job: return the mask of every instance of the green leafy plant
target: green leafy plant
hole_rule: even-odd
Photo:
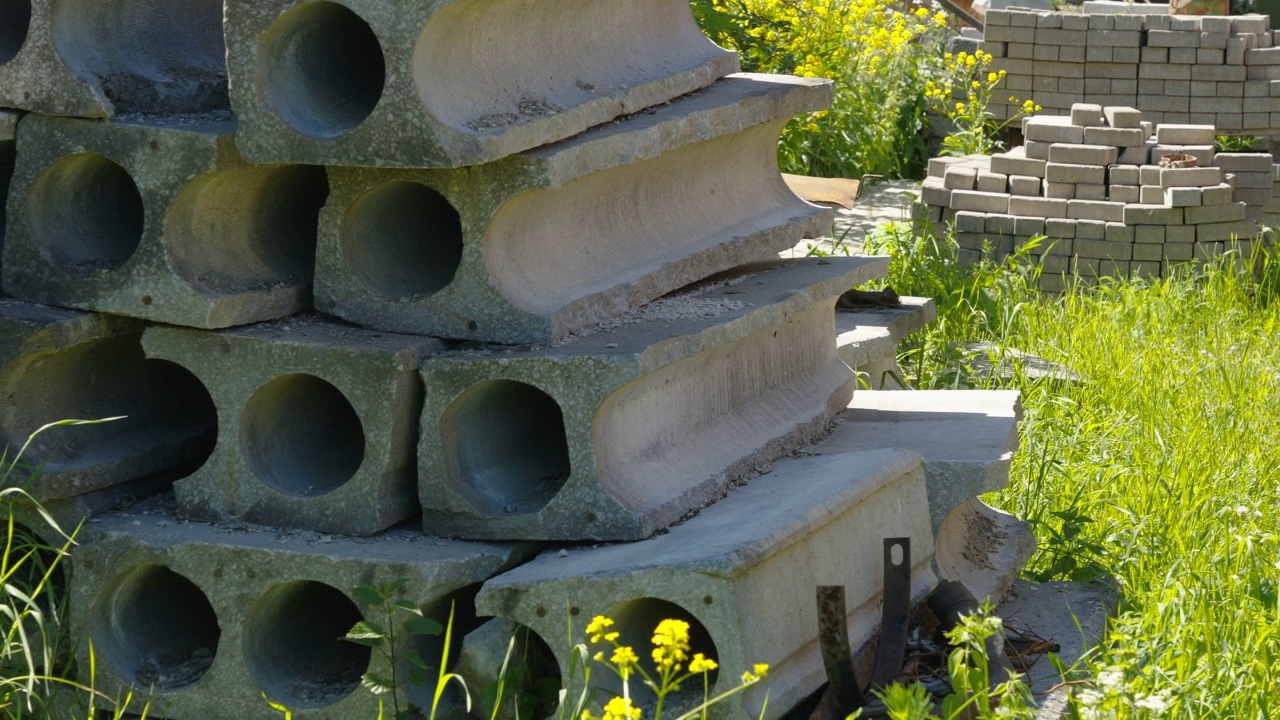
[[[952,70],[939,82],[927,81],[924,92],[931,108],[948,119],[954,128],[943,140],[943,153],[951,155],[987,154],[1004,147],[998,136],[1006,127],[1043,108],[1030,99],[1020,102],[1016,96],[1011,96],[1008,101],[1019,109],[1002,119],[996,119],[988,110],[993,94],[1002,87],[1006,76],[1006,71],[990,71],[993,55],[980,50],[972,54],[961,52],[953,57],[949,52],[944,58]]]
[[[406,683],[425,687],[430,678],[429,672],[432,668],[410,643],[412,637],[445,635],[444,650],[435,678],[437,682],[429,717],[434,718],[438,707],[449,682],[457,682],[466,688],[463,679],[447,671],[447,660],[452,639],[453,610],[446,627],[425,616],[416,603],[400,596],[408,579],[401,579],[382,586],[363,585],[355,587],[352,593],[358,601],[378,609],[379,620],[361,620],[345,635],[345,640],[372,648],[387,660],[390,676],[386,677],[370,671],[364,674],[362,682],[365,687],[379,697],[380,717],[384,695],[390,696],[394,720],[412,720],[419,713],[403,696],[403,689]],[[406,677],[401,676],[399,669],[402,659],[407,666]]]
[[[1266,139],[1258,136],[1240,135],[1217,135],[1215,139],[1215,152],[1227,152],[1231,153],[1244,152],[1266,152],[1267,144]]]

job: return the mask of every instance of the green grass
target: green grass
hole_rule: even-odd
[[[953,245],[901,234],[890,242],[895,258],[889,280],[901,294],[929,294],[939,299],[939,323],[904,347],[903,366],[919,386],[993,386],[999,382],[975,377],[961,343],[984,339],[1065,364],[1086,380],[1071,386],[1019,377],[1004,384],[1023,390],[1022,449],[1014,461],[1010,486],[991,502],[1032,522],[1041,547],[1026,571],[1035,579],[1112,582],[1123,597],[1118,619],[1075,692],[1082,717],[1280,718],[1280,551],[1280,301],[1280,258],[1259,256],[1256,276],[1233,270],[1229,261],[1161,282],[1119,281],[1042,298],[1027,290],[1032,270],[1018,261],[966,271],[955,266]]]

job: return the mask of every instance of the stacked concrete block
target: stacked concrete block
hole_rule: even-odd
[[[185,125],[145,122],[100,122],[28,114],[20,124],[16,139],[21,148],[13,177],[3,261],[3,286],[7,293],[25,300],[203,328],[220,328],[282,317],[309,307],[317,218],[328,192],[323,168],[294,165],[247,165],[233,143],[234,122]]]
[[[43,420],[128,414],[127,420],[56,431],[30,449],[46,471],[39,493],[75,522],[133,494],[172,486],[172,496],[95,518],[69,580],[70,628],[104,698],[133,693],[157,718],[258,717],[272,700],[305,719],[372,715],[378,698],[359,689],[363,673],[389,674],[376,652],[337,639],[377,608],[357,586],[399,583],[396,596],[442,622],[456,601],[459,662],[492,678],[504,631],[528,626],[554,678],[557,658],[536,636],[559,638],[563,618],[612,611],[632,643],[666,616],[693,620],[697,646],[722,664],[711,692],[727,691],[754,662],[772,664],[770,720],[822,684],[811,598],[815,583],[845,582],[856,641],[871,639],[881,596],[885,536],[910,535],[915,601],[943,575],[998,596],[1002,577],[1026,561],[1010,532],[955,556],[968,530],[993,521],[969,501],[1005,482],[1017,397],[919,395],[904,403],[857,403],[853,364],[882,366],[906,324],[924,322],[925,304],[861,337],[836,341],[835,307],[847,289],[886,273],[886,258],[757,262],[826,227],[832,213],[790,193],[776,168],[776,141],[788,118],[831,103],[828,81],[735,74],[738,58],[701,35],[684,0],[531,4],[522,0],[181,2],[35,0],[0,13],[0,103],[30,114],[0,114],[0,181],[15,156],[0,283],[17,299],[0,304],[0,381],[10,397],[0,427],[11,446]],[[1095,160],[1046,149],[940,179],[957,215],[1027,236],[1045,227],[1012,215],[1017,201],[1039,201],[1047,174]],[[545,555],[527,569],[494,580],[551,541],[590,544],[637,541]],[[919,436],[965,441],[917,443],[882,429],[934,416]],[[725,712],[760,716],[763,694],[744,694]],[[410,702],[429,707],[435,686],[408,688]],[[431,664],[443,649],[427,639],[414,647]],[[1032,57],[1058,68],[1084,52]],[[1093,216],[1111,211],[1083,203],[1068,210]],[[1135,130],[1119,120],[1090,130]],[[794,452],[825,438],[811,458]],[[1118,156],[1124,139],[1102,133]],[[1078,32],[1076,20],[1044,31]]]
[[[425,615],[443,624],[456,602],[455,639],[460,645],[477,622],[461,608],[469,607],[477,584],[528,557],[533,547],[442,541],[400,529],[370,542],[316,534],[283,534],[270,529],[228,528],[188,521],[144,506],[137,511],[107,516],[88,527],[75,556],[71,625],[93,635],[98,687],[135,687],[148,689],[133,696],[132,710],[166,718],[252,717],[266,715],[262,692],[302,717],[374,717],[378,712],[378,696],[360,689],[364,672],[390,677],[392,668],[380,652],[340,639],[365,617],[386,626],[380,610],[352,588],[403,583],[396,599],[414,601]],[[429,663],[438,664],[442,654],[433,637],[405,641]],[[89,663],[88,642],[78,644],[81,661]]]
[[[832,101],[829,81],[743,74],[721,80],[712,87],[624,123],[592,130],[573,139],[480,167],[445,170],[330,169],[331,195],[322,217],[315,279],[317,309],[372,328],[510,343],[554,342],[704,277],[748,260],[767,257],[830,228],[831,211],[802,201],[786,187],[776,169],[776,143],[782,127],[793,115],[827,106]],[[708,205],[703,194],[714,194],[720,201]]]
[[[252,161],[393,167],[452,167],[480,164],[569,137],[601,123],[654,106],[700,88],[738,69],[738,56],[713,44],[700,32],[687,2],[672,0],[608,3],[574,0],[546,8],[515,0],[457,0],[427,4],[397,0],[350,0],[344,4],[295,0],[234,0],[226,4],[225,29],[232,100],[241,122],[237,144]]]
[[[95,118],[135,115],[193,116],[229,114],[222,4],[221,0],[188,0],[172,3],[139,3],[126,0],[27,0],[6,4],[0,36],[0,106],[45,114]]]
[[[13,456],[41,426],[58,420],[116,418],[96,425],[48,428],[31,442],[23,458],[27,472],[40,468],[28,490],[40,500],[64,500],[94,493],[202,462],[213,448],[217,416],[209,396],[196,378],[175,364],[145,357],[139,342],[144,325],[136,320],[46,307],[5,298],[0,300],[0,391],[6,399],[0,415],[0,440]],[[26,485],[30,474],[19,470],[10,480]]]
[[[5,232],[7,199],[16,156],[15,132],[20,113],[0,111],[0,251],[3,251],[3,239]]]
[[[1008,72],[993,109],[998,118],[1012,117],[1018,106],[1005,100],[1010,94],[1021,101],[1031,96],[1047,115],[1066,115],[1074,103],[1129,106],[1141,111],[1153,122],[1212,125],[1225,134],[1264,134],[1280,120],[1277,92],[1272,94],[1270,81],[1280,78],[1280,55],[1274,46],[1269,16],[1257,15],[1220,17],[1108,12],[1077,14],[1021,10],[993,10],[988,14],[983,49],[995,57],[993,68]]]
[[[1170,264],[1220,255],[1233,240],[1246,246],[1259,233],[1253,221],[1270,199],[1266,169],[1272,160],[1270,154],[1213,153],[1213,126],[1161,123],[1149,129],[1138,110],[1078,103],[1065,116],[1038,116],[1025,119],[1022,128],[1027,145],[991,156],[931,165],[921,200],[931,206],[927,215],[953,230],[964,262],[975,262],[985,256],[999,260],[1032,242],[1033,235],[1048,238],[1029,252],[1032,258],[1043,263],[1042,287],[1061,290],[1064,272],[1087,278],[1138,275],[1158,278]],[[976,202],[994,194],[974,192],[970,181],[992,171],[1010,173],[1004,204]],[[1210,164],[1197,157],[1193,167],[1160,167],[1163,159],[1180,159],[1185,165],[1194,152],[1208,157]],[[1027,157],[1031,143],[1040,143],[1046,149],[1044,160]],[[1260,192],[1256,195],[1236,189],[1241,175]],[[1038,178],[1041,192],[1033,193]]]

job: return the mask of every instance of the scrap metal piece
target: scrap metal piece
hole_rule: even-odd
[[[847,612],[844,586],[818,586],[816,590],[820,644],[823,663],[829,682],[830,695],[838,703],[840,716],[846,715],[867,704],[853,668],[852,657],[848,639]]]
[[[911,568],[910,537],[884,539],[884,582],[881,626],[871,681],[871,688],[882,688],[892,683],[902,670],[905,658],[911,595]]]

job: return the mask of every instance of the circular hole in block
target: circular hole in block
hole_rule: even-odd
[[[675,603],[649,597],[634,600],[615,607],[607,615],[615,620],[614,629],[619,633],[618,644],[632,647],[639,657],[641,666],[653,677],[658,677],[652,653],[655,630],[662,621],[669,619],[688,623],[689,659],[698,653],[718,662],[719,656],[715,644],[706,628],[694,615]],[[668,697],[668,705],[673,710],[687,710],[689,705],[702,700],[703,684],[700,679],[685,682],[681,690]],[[643,684],[634,683],[632,687],[633,696],[641,703],[651,702],[656,696]],[[621,689],[616,677],[609,677],[602,681],[611,684],[605,686],[619,694]],[[709,678],[710,685],[714,689],[718,674],[717,670],[711,672]],[[687,668],[687,661],[681,664]]]
[[[144,565],[119,575],[107,585],[91,610],[90,627],[95,652],[122,678],[140,687],[163,692],[175,690],[197,682],[213,665],[221,633],[215,611],[204,593],[187,578],[161,565]]]
[[[48,3],[49,35],[58,56],[79,79],[98,86],[116,114],[135,113],[154,115],[181,113],[201,113],[231,109],[227,92],[226,52],[222,27],[222,0],[184,0],[180,2],[125,0],[58,0]]]
[[[371,648],[341,639],[363,618],[355,604],[345,594],[330,586],[316,581],[296,581],[272,587],[250,607],[243,625],[243,655],[250,674],[256,684],[271,700],[295,709],[320,708],[340,700],[358,687],[370,661]]]
[[[571,473],[569,453],[563,414],[559,406],[551,396],[528,384],[509,380],[492,380],[472,387],[457,398],[444,413],[439,426],[444,448],[447,471],[454,488],[479,510],[494,515],[536,512],[545,506],[561,489]]]
[[[26,41],[31,17],[31,0],[0,0],[0,64],[8,63],[14,59]]]
[[[142,238],[145,220],[143,201],[135,183],[124,169],[104,156],[96,153],[83,153],[62,158],[43,171],[32,186],[27,196],[27,211],[33,237],[47,260],[65,271],[83,272],[114,269],[123,265],[135,252]]]
[[[267,485],[286,494],[304,497],[314,497],[332,492],[351,478],[362,464],[365,450],[365,437],[361,420],[347,398],[333,385],[315,376],[303,374],[291,374],[276,378],[257,390],[246,405],[241,421],[241,443],[247,460],[255,475]]]
[[[184,186],[171,206],[166,222],[165,240],[175,269],[186,281],[212,292],[252,291],[281,284],[309,285],[314,262],[318,214],[328,195],[326,175],[322,167],[295,165],[277,165],[240,168],[204,174]]]
[[[381,45],[371,27],[353,11],[337,3],[319,0],[297,5],[281,15],[263,35],[258,60],[258,77],[266,108],[299,133],[316,138],[333,138],[349,132],[361,124],[372,112],[381,98],[385,80],[385,63]]]
[[[462,258],[462,230],[459,215],[446,198],[431,188],[417,183],[397,181],[385,184],[365,194],[349,207],[341,225],[342,251],[345,262],[364,285],[380,298],[395,301],[431,294],[451,283]]]
[[[435,635],[413,635],[410,641],[412,648],[429,669],[425,671],[426,682],[421,684],[411,682],[405,687],[408,699],[422,709],[429,711],[434,700],[437,672],[443,659],[446,671],[455,671],[458,658],[464,647],[466,636],[482,623],[476,614],[474,601],[481,585],[472,585],[421,605],[422,616],[431,619],[444,628],[449,625],[451,609],[453,614],[451,642],[448,657],[445,657],[445,632]],[[455,683],[449,682],[444,690],[437,712],[448,718],[454,710],[465,714],[466,703],[462,688]],[[401,677],[410,678],[415,672],[408,660],[400,660]]]

